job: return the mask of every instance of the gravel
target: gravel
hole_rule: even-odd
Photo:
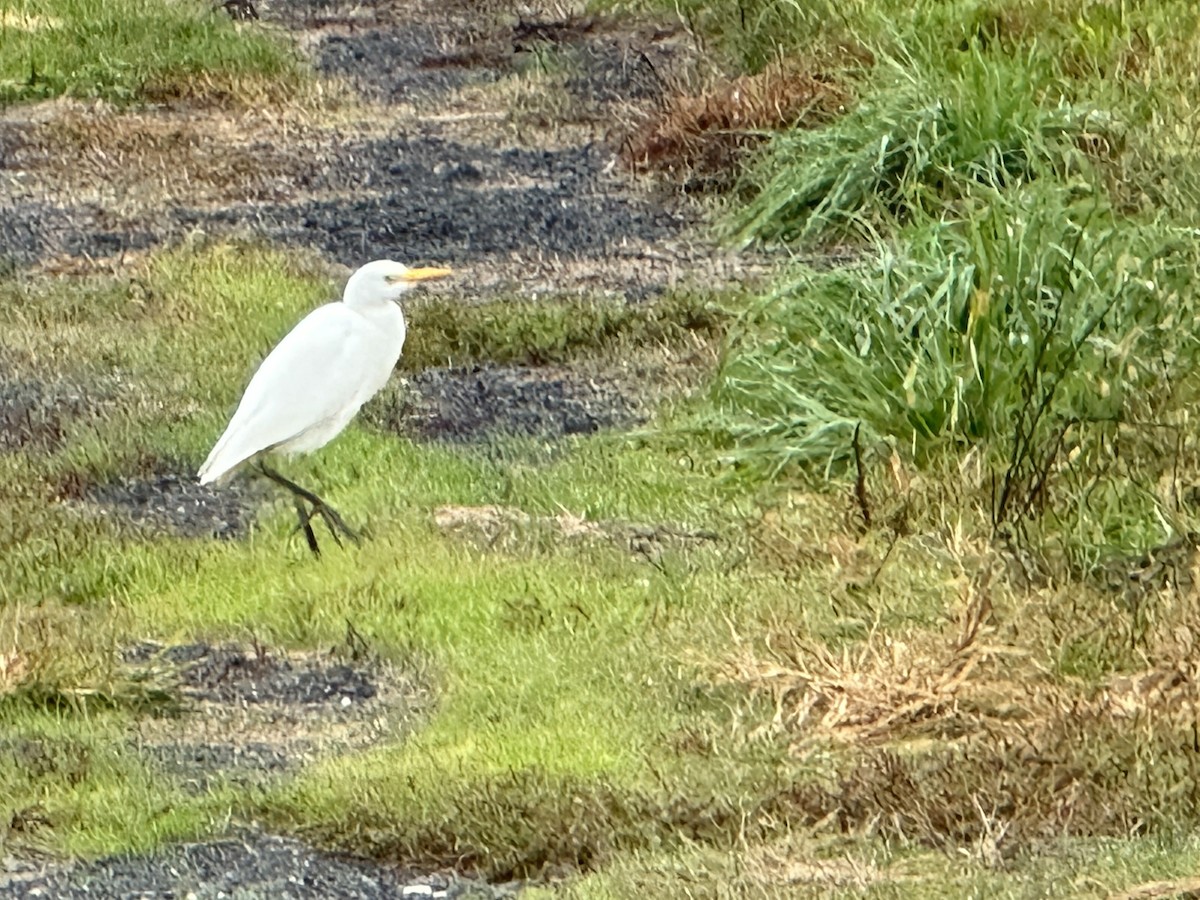
[[[394,401],[370,412],[367,420],[376,426],[409,436],[455,443],[483,443],[500,436],[513,435],[549,438],[591,434],[603,429],[630,427],[645,420],[638,401],[631,397],[626,385],[615,376],[590,373],[563,367],[541,367],[480,365],[467,368],[431,368],[415,375]]]
[[[0,896],[15,898],[53,898],[78,900],[218,900],[303,900],[423,898],[434,900],[499,900],[516,895],[518,885],[491,886],[467,879],[440,875],[411,875],[370,861],[320,852],[292,839],[252,831],[219,840],[169,846],[151,855],[120,855],[71,866],[43,868],[34,865],[9,862],[7,872],[0,866]]]
[[[85,499],[108,515],[113,515],[147,530],[195,538],[237,539],[246,535],[261,496],[260,488],[243,479],[220,487],[201,486],[193,474],[181,465],[173,470],[155,472],[147,475],[125,476],[86,488]]]

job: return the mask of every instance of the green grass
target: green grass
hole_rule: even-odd
[[[299,58],[283,41],[258,27],[236,25],[223,10],[198,0],[175,2],[154,0],[5,0],[0,3],[0,43],[6,48],[0,58],[0,104],[31,101],[63,95],[103,99],[119,103],[184,96],[267,96],[272,90],[293,91],[305,80]]]
[[[974,48],[948,72],[929,77],[915,76],[901,60],[880,64],[880,68],[895,69],[887,84],[871,92],[853,111],[826,128],[782,133],[774,139],[746,175],[744,187],[754,196],[730,217],[729,232],[736,241],[803,241],[886,229],[893,223],[936,218],[976,194],[1011,188],[1039,179],[1067,179],[1089,165],[1078,145],[1082,135],[1103,136],[1116,128],[1111,112],[1070,101],[1064,86],[1055,84],[1038,56],[1003,58]]]
[[[977,534],[983,513],[927,487],[905,500],[912,533],[857,535],[853,505],[834,493],[781,491],[754,480],[721,481],[698,443],[677,433],[577,438],[541,464],[523,453],[487,454],[416,443],[357,424],[312,458],[287,467],[371,533],[365,545],[309,558],[283,501],[267,501],[249,538],[234,543],[145,532],[86,503],[54,501],[61,487],[136,475],[157,460],[174,460],[183,472],[202,458],[258,355],[335,286],[314,260],[249,245],[199,244],[156,254],[129,278],[9,280],[0,289],[8,366],[20,378],[54,377],[73,384],[118,377],[121,387],[90,417],[66,422],[62,446],[0,455],[0,493],[14,513],[0,524],[7,568],[0,608],[0,753],[9,755],[0,817],[24,824],[4,838],[6,848],[92,855],[213,833],[250,819],[328,846],[411,864],[464,866],[496,878],[593,872],[569,887],[578,896],[614,896],[639,883],[670,894],[672,878],[709,865],[749,891],[771,848],[810,838],[825,856],[851,854],[883,871],[868,886],[881,896],[898,895],[931,873],[939,885],[1014,892],[1017,884],[1049,883],[1063,847],[998,872],[981,856],[953,864],[928,848],[973,839],[972,824],[945,833],[897,815],[848,848],[824,814],[822,787],[844,783],[847,797],[865,797],[875,750],[854,751],[820,740],[798,753],[787,729],[769,725],[780,706],[768,687],[730,676],[740,661],[763,659],[787,673],[810,647],[853,655],[885,634],[921,642],[949,627],[976,559],[951,536]],[[435,702],[414,734],[407,727],[366,750],[322,760],[289,782],[250,792],[217,782],[196,794],[150,766],[124,738],[152,717],[176,715],[179,698],[163,672],[121,662],[120,650],[135,641],[256,640],[274,648],[323,649],[344,643],[348,621],[378,656],[432,688]],[[1120,605],[1093,591],[1024,598],[1006,587],[993,598],[1000,621],[1026,621],[1031,602],[1042,604],[1020,633],[1023,651],[1063,686],[1103,684],[1115,663],[1137,672],[1140,646],[1161,648],[1190,605],[1132,630]],[[568,318],[517,305],[512,329],[477,346],[478,359],[530,360],[550,346],[567,356],[624,352],[685,334],[700,301],[667,299],[659,310],[585,306]],[[440,504],[503,504],[546,518],[561,514],[717,530],[721,540],[636,552],[626,540],[562,541],[549,518],[491,545],[438,531],[431,512]],[[930,775],[915,809],[970,802],[963,781],[997,791],[1024,770],[1010,755],[979,756],[1002,774],[991,780],[933,747],[915,759]],[[1084,870],[1107,885],[1131,883],[1170,837],[1155,818],[1150,839],[1121,848],[1140,868],[1082,852]],[[1185,810],[1175,768],[1111,791],[1110,802]],[[487,335],[494,308],[454,318],[445,335]],[[1093,759],[1128,751],[1130,736],[1097,728]],[[882,519],[901,507],[875,468],[868,487]],[[1155,746],[1175,765],[1177,748],[1134,741],[1134,758]],[[429,317],[429,345],[453,346]],[[1178,870],[1189,849],[1165,852]]]
[[[4,718],[3,743],[0,747],[0,788],[4,795],[5,821],[15,826],[5,842],[17,847],[59,851],[89,857],[118,850],[143,851],[165,841],[189,838],[207,830],[215,817],[227,813],[235,804],[234,795],[217,792],[198,802],[153,773],[121,747],[124,737],[119,721],[49,713]]]
[[[1200,449],[1190,411],[1197,398],[1197,22],[1191,3],[1104,4],[1073,0],[995,2],[687,3],[678,6],[725,65],[747,71],[792,54],[854,88],[855,105],[818,130],[777,134],[749,164],[720,221],[731,241],[813,248],[848,241],[859,255],[846,267],[783,270],[765,297],[680,291],[646,306],[593,298],[550,305],[511,299],[470,307],[433,300],[412,303],[408,370],[452,363],[611,363],[642,352],[718,343],[723,350],[711,391],[665,413],[639,436],[595,435],[545,451],[530,439],[488,453],[413,442],[360,421],[318,455],[287,467],[370,533],[366,545],[308,558],[285,502],[266,500],[248,539],[226,543],[146,532],[79,499],[89,485],[170,465],[190,471],[218,434],[256,359],[336,286],[315,259],[249,245],[195,244],[156,254],[130,276],[78,280],[17,276],[0,283],[3,377],[88,386],[90,408],[64,417],[58,441],[0,455],[0,549],[0,822],[13,822],[0,847],[91,854],[209,833],[245,820],[405,865],[463,866],[496,878],[565,874],[567,896],[1099,896],[1195,871],[1200,804],[1191,673],[1200,616],[1192,573]],[[349,622],[378,656],[433,691],[420,724],[255,793],[218,785],[193,795],[143,761],[126,739],[150,716],[171,715],[178,697],[159,673],[120,661],[129,642],[237,639],[304,651],[341,645]],[[632,547],[628,539],[563,541],[554,515],[714,529],[719,541]],[[432,514],[442,504],[511,506],[537,518],[494,543],[440,532]],[[136,99],[161,77],[141,70],[120,82],[92,75],[52,90]],[[22,32],[14,98],[45,30]],[[216,79],[273,75],[234,67]]]
[[[865,440],[889,439],[923,460],[949,446],[966,448],[981,442],[1005,447],[1033,405],[1049,398],[1037,428],[1050,432],[1069,422],[1084,428],[1136,418],[1168,419],[1192,401],[1197,345],[1190,323],[1197,317],[1191,287],[1199,266],[1193,230],[1161,221],[1142,224],[1122,219],[1087,188],[1041,184],[994,193],[992,200],[969,209],[958,223],[940,222],[906,230],[895,243],[882,243],[857,266],[825,272],[804,272],[784,283],[738,319],[717,384],[716,400],[737,422],[726,430],[732,439],[748,439],[747,455],[761,454],[775,470],[790,464],[848,458],[853,430],[862,424]]]
[[[0,634],[28,671],[0,709],[6,733],[23,734],[51,710],[94,722],[81,733],[99,746],[133,717],[171,706],[170,690],[118,662],[119,648],[138,638],[256,638],[275,647],[324,647],[340,642],[349,619],[377,651],[398,664],[419,658],[439,686],[439,713],[417,740],[407,746],[327,764],[295,787],[248,807],[225,796],[175,799],[169,781],[148,775],[128,752],[115,752],[110,765],[85,770],[72,790],[33,782],[14,785],[7,802],[13,811],[36,805],[39,792],[53,796],[61,825],[44,836],[57,849],[98,851],[145,844],[234,811],[267,815],[286,828],[320,833],[339,845],[365,821],[428,860],[445,851],[441,820],[414,815],[445,792],[445,771],[463,775],[457,802],[476,812],[480,868],[539,865],[511,833],[502,810],[479,804],[474,785],[519,774],[557,797],[560,781],[616,809],[642,808],[630,785],[649,781],[648,764],[680,720],[679,704],[694,676],[666,636],[683,631],[714,642],[722,631],[708,615],[699,630],[686,623],[694,609],[727,610],[735,607],[738,579],[723,572],[730,548],[665,550],[655,567],[617,541],[560,548],[553,534],[532,535],[513,552],[489,552],[434,530],[430,511],[439,504],[504,504],[549,517],[565,510],[594,519],[713,526],[726,520],[703,472],[688,469],[668,448],[613,437],[578,441],[547,467],[427,446],[356,426],[313,460],[290,466],[372,534],[363,549],[329,550],[318,565],[294,539],[286,503],[267,508],[249,541],[229,544],[148,534],[78,503],[46,503],[64,480],[85,485],[139,472],[153,460],[174,460],[185,471],[202,459],[254,363],[291,324],[336,287],[311,261],[253,247],[220,245],[160,253],[135,279],[74,282],[8,281],[2,306],[14,364],[26,379],[47,371],[75,384],[118,373],[124,388],[96,417],[67,423],[65,445],[48,455],[34,448],[6,457],[0,489],[24,514],[5,519],[6,574]],[[678,314],[595,306],[593,319],[548,316],[539,307],[518,308],[507,342],[490,337],[502,360],[537,358],[549,348],[656,345],[677,328],[687,331],[695,304],[688,300]],[[104,833],[89,825],[94,795],[141,798]],[[486,336],[495,312],[483,306],[477,323],[460,314],[450,327]],[[143,809],[156,800],[177,810],[170,820],[150,828]],[[430,344],[446,340],[428,320]],[[612,823],[595,838],[608,847]],[[568,839],[554,858],[576,852]]]
[[[846,8],[820,3],[684,4],[678,8],[694,26],[724,49],[729,64],[753,71],[775,55],[822,67],[854,86],[856,101],[843,116],[821,127],[780,132],[747,164],[718,224],[732,243],[820,247],[848,242],[862,257],[848,267],[789,275],[731,326],[711,406],[696,417],[732,462],[757,476],[844,477],[855,464],[855,431],[870,467],[888,456],[943,478],[953,463],[983,465],[969,493],[989,511],[994,535],[1017,536],[1035,552],[1085,571],[1114,556],[1146,551],[1192,528],[1191,510],[1162,487],[1194,464],[1188,412],[1195,399],[1195,228],[1200,199],[1194,143],[1197,23],[1190,7],[1177,3],[1117,7],[1066,0],[922,3],[904,11],[886,0],[862,0]]]

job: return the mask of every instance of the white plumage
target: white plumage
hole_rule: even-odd
[[[450,274],[445,269],[411,269],[390,260],[378,260],[362,267],[348,280],[342,301],[326,304],[307,315],[279,343],[257,369],[227,427],[198,472],[202,484],[217,481],[257,455],[273,450],[288,454],[315,450],[329,442],[344,429],[362,405],[385,385],[399,359],[406,333],[404,316],[396,301],[417,282]]]
[[[266,357],[252,378],[232,418],[198,473],[201,484],[217,481],[233,473],[241,465],[272,451],[289,454],[316,450],[340,433],[364,404],[386,384],[400,356],[406,333],[405,320],[397,300],[419,282],[451,274],[447,269],[422,268],[412,269],[392,260],[378,260],[361,267],[348,280],[342,300],[319,307],[299,322]],[[326,509],[319,499],[264,468],[268,475],[314,505],[314,510],[301,519],[315,553],[315,541],[306,522],[316,511],[324,515]]]

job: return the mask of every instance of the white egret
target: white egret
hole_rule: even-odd
[[[368,263],[352,274],[345,287],[342,301],[326,304],[309,313],[278,344],[258,367],[227,427],[197,474],[202,485],[226,478],[243,464],[256,462],[262,474],[293,493],[300,524],[312,553],[320,553],[310,521],[319,514],[340,546],[339,532],[357,543],[358,537],[323,499],[269,468],[261,458],[270,451],[289,455],[319,449],[341,432],[363,405],[385,385],[399,359],[406,334],[406,323],[398,302],[402,295],[421,282],[450,275],[449,268],[411,268],[388,259]]]

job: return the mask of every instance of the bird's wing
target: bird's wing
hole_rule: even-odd
[[[212,482],[261,451],[283,444],[341,414],[357,402],[367,377],[362,362],[372,355],[370,325],[342,303],[330,303],[316,309],[298,323],[266,357],[251,380],[229,424],[199,472],[201,483]]]

